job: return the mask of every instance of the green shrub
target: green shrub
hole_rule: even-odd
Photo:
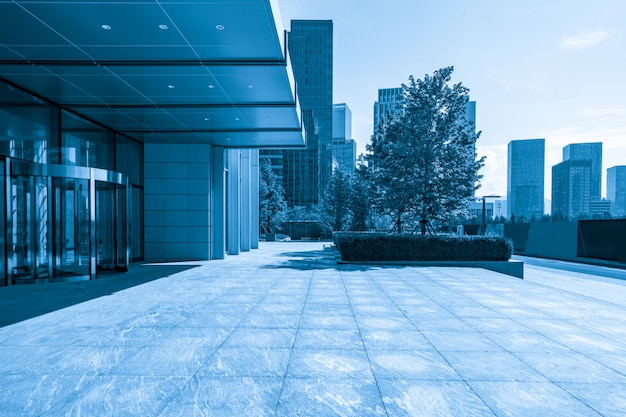
[[[503,237],[489,236],[430,235],[385,234],[377,233],[334,233],[334,240],[344,261],[501,261],[510,259],[513,249],[511,241]]]

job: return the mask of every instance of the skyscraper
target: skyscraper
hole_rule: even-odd
[[[571,160],[575,160],[579,161],[584,160],[591,160],[591,165],[590,188],[591,198],[601,198],[602,168],[602,142],[595,142],[593,143],[585,143],[569,144],[563,148],[563,161]]]
[[[590,214],[591,192],[591,179],[592,165],[591,160],[576,160],[568,159],[552,167],[552,215],[561,214],[566,217],[574,218],[582,214]]]
[[[306,150],[285,150],[283,154],[283,183],[287,201],[290,206],[308,206],[318,203],[332,175],[332,121],[333,111],[332,106],[333,50],[333,23],[329,20],[292,20],[291,30],[288,34],[288,46],[302,112],[306,138]]]
[[[529,219],[534,216],[541,217],[544,212],[544,175],[545,153],[545,139],[529,139],[527,140],[514,140],[508,143],[507,195],[507,216],[525,217]]]
[[[611,200],[611,215],[618,217],[622,217],[626,216],[626,165],[616,166],[612,167],[607,170],[607,200]]]
[[[337,169],[345,173],[350,174],[354,172],[356,161],[356,144],[355,140],[351,138],[352,134],[351,123],[352,120],[350,108],[344,103],[333,105],[333,137],[332,141],[333,169]]]
[[[378,89],[378,100],[374,104],[374,134],[375,134],[381,121],[386,117],[397,112],[401,111],[403,103],[403,90],[401,87],[395,88]]]

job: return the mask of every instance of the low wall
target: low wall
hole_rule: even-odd
[[[584,220],[569,222],[504,224],[504,236],[513,241],[515,253],[552,258],[571,260],[583,258],[612,261],[626,263],[626,219],[609,219],[605,220]]]

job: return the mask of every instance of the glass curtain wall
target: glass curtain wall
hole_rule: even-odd
[[[94,278],[97,270],[127,268],[129,259],[138,260],[143,258],[143,144],[59,108],[54,105],[0,81],[0,220],[0,285],[60,280]]]

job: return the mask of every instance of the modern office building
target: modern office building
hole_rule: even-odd
[[[626,217],[626,165],[610,167],[607,171],[607,200],[611,201],[611,214],[615,217]]]
[[[299,97],[305,131],[306,149],[298,150],[285,150],[283,154],[283,185],[289,206],[309,206],[318,204],[323,193],[329,183],[332,172],[332,124],[333,110],[332,106],[333,70],[333,23],[329,20],[293,20],[287,37],[289,50]]]
[[[529,219],[533,217],[540,218],[544,212],[544,182],[545,148],[545,139],[528,139],[526,140],[514,140],[508,143],[507,190],[507,217],[514,216],[518,218],[523,217]]]
[[[106,269],[127,269],[131,260],[210,260],[252,249],[258,245],[258,148],[304,147],[302,125],[283,31],[275,14],[275,0],[252,0],[242,3],[227,2],[43,1],[0,1],[0,285],[95,278]]]
[[[566,217],[575,218],[581,215],[589,215],[591,212],[591,185],[592,165],[591,160],[574,160],[568,159],[552,167],[552,215],[560,214]]]
[[[333,105],[333,136],[332,140],[333,170],[337,170],[349,174],[353,174],[356,164],[356,141],[352,138],[352,116],[351,111],[347,104],[342,103]]]
[[[595,142],[593,143],[585,143],[569,144],[563,148],[563,161],[572,160],[591,160],[591,165],[590,190],[592,198],[601,198],[602,190],[602,142]]]
[[[402,110],[403,104],[403,90],[401,86],[396,88],[387,88],[378,90],[378,99],[374,104],[374,128],[373,133],[375,134],[381,121],[386,117],[393,117],[393,115]]]
[[[589,214],[593,217],[607,217],[611,215],[611,200],[596,198],[595,197],[590,199],[590,207]]]

